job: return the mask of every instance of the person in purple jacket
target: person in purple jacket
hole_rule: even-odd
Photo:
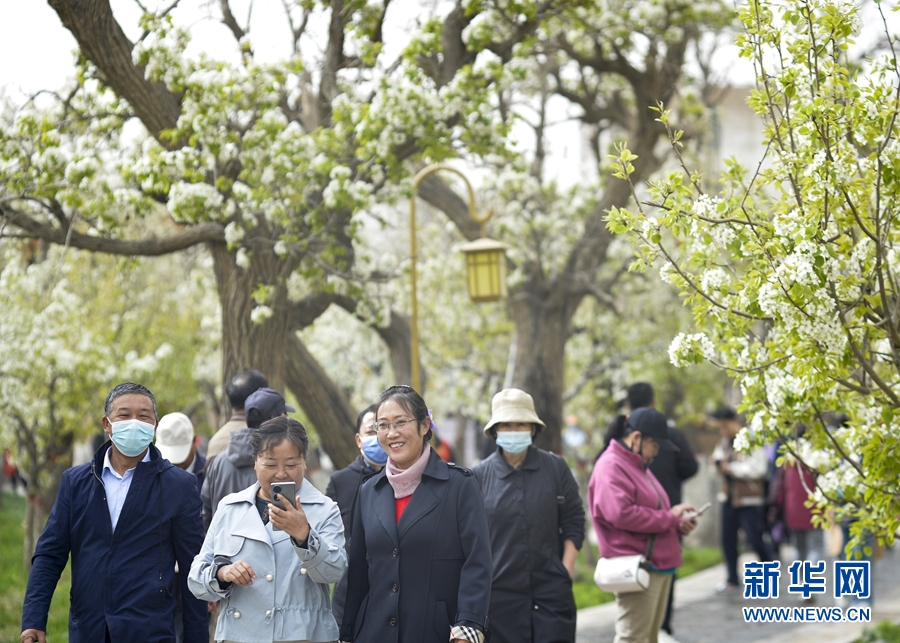
[[[660,449],[675,450],[675,446],[668,438],[667,420],[663,414],[652,408],[639,408],[632,413],[597,461],[588,487],[588,504],[602,556],[609,557],[643,554],[649,559],[650,586],[644,591],[616,594],[617,610],[615,643],[657,643],[659,630],[664,616],[672,579],[676,569],[683,564],[679,534],[686,535],[696,527],[692,506],[687,504],[670,505],[667,495],[648,467]]]

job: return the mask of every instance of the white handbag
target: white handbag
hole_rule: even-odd
[[[643,591],[649,586],[650,576],[647,567],[645,555],[638,554],[608,558],[600,558],[594,571],[594,581],[598,588],[605,591],[615,593],[625,593]]]

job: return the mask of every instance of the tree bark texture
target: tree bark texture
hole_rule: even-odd
[[[290,333],[285,344],[279,348],[286,354],[286,379],[288,388],[293,392],[316,431],[322,442],[323,447],[337,468],[347,467],[359,453],[353,437],[356,430],[356,416],[344,394],[295,334]]]
[[[392,312],[388,325],[383,327],[379,326],[372,327],[388,348],[395,384],[411,383],[412,379],[411,368],[411,348],[410,343],[411,339],[410,318],[397,312]],[[420,394],[424,397],[427,384],[427,379],[424,367],[420,359],[421,389]]]
[[[234,255],[224,243],[213,243],[209,245],[214,261],[214,269],[222,314],[222,356],[223,376],[227,382],[238,372],[252,368],[265,373],[271,388],[283,391],[285,381],[284,370],[284,349],[288,332],[289,317],[286,286],[280,277],[282,260],[271,252],[251,252],[251,264],[246,270],[236,265]],[[273,288],[266,303],[275,313],[259,325],[251,320],[251,313],[257,305],[252,295],[259,284],[272,284]]]
[[[511,292],[508,302],[508,310],[514,324],[517,350],[513,375],[513,387],[524,390],[533,397],[537,414],[547,426],[536,438],[536,444],[542,448],[559,453],[562,449],[561,434],[563,423],[563,402],[565,378],[565,347],[571,332],[572,318],[583,297],[563,294],[556,283],[532,279]]]
[[[26,511],[24,525],[23,565],[26,573],[30,571],[37,541],[41,534],[57,497],[63,472],[71,465],[71,440],[69,440],[68,454],[64,454],[58,459],[33,472],[29,472],[29,484],[26,499]],[[42,484],[43,479],[47,482]]]

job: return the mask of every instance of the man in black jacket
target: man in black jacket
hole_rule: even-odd
[[[387,461],[387,455],[378,443],[375,425],[375,405],[371,405],[362,411],[357,418],[355,439],[361,454],[346,468],[336,471],[331,475],[325,494],[339,505],[343,522],[345,540],[348,551],[352,529],[352,519],[359,488],[365,480],[381,470]],[[338,624],[342,623],[342,618],[347,589],[347,578],[346,573],[335,587],[333,598],[333,613]]]

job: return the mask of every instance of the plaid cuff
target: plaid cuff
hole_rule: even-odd
[[[451,630],[450,640],[462,640],[467,641],[470,643],[483,643],[484,639],[484,633],[472,627],[466,626],[454,626]]]

